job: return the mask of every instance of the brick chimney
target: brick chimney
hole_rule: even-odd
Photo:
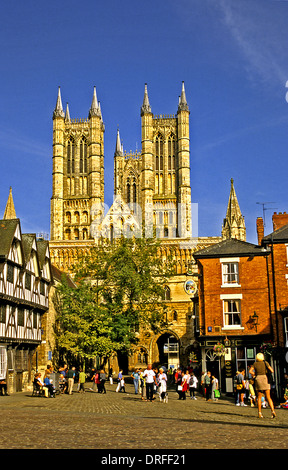
[[[261,245],[262,240],[264,236],[264,224],[263,219],[262,217],[258,217],[256,223],[257,232],[258,240],[258,244]]]
[[[275,211],[272,217],[273,227],[273,231],[274,231],[288,224],[288,214],[285,212],[281,213],[280,211],[278,214]]]

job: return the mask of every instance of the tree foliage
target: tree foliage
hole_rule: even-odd
[[[172,271],[172,264],[170,259],[159,256],[159,244],[156,240],[142,238],[130,239],[121,238],[113,243],[102,242],[92,248],[88,254],[78,261],[74,268],[76,288],[69,286],[64,277],[57,289],[57,316],[55,327],[58,349],[66,352],[73,356],[79,356],[83,359],[90,359],[96,356],[109,357],[114,352],[128,352],[131,347],[137,343],[139,336],[139,331],[145,329],[159,330],[165,326],[165,316],[166,306],[163,301],[164,287]]]

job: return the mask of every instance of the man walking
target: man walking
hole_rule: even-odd
[[[67,374],[68,386],[68,394],[72,394],[74,384],[75,372],[75,367],[73,366],[72,368],[68,370]]]
[[[153,392],[154,384],[157,386],[156,376],[154,370],[153,372],[152,365],[150,364],[146,367],[148,368],[144,371],[143,378],[146,378],[146,397],[147,401],[153,401]]]

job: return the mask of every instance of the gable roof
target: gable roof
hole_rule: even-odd
[[[288,243],[288,224],[286,224],[275,231],[264,237],[263,237],[262,241],[262,245],[265,245],[271,243]]]
[[[236,239],[233,238],[231,239],[224,240],[216,244],[198,251],[193,254],[195,259],[199,259],[225,257],[236,256],[240,257],[251,256],[262,256],[268,253],[264,247]]]
[[[20,223],[19,219],[2,219],[4,220],[0,220],[0,258],[7,258],[17,227],[20,229]]]
[[[25,258],[25,263],[26,263],[30,260],[31,252],[33,245],[33,241],[35,244],[36,240],[36,235],[34,234],[22,234],[23,249]]]

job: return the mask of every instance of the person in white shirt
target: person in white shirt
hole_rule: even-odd
[[[155,372],[153,371],[152,366],[153,365],[149,364],[143,374],[143,377],[146,378],[146,400],[152,402],[153,400],[153,390],[154,384],[157,385],[156,376]]]

